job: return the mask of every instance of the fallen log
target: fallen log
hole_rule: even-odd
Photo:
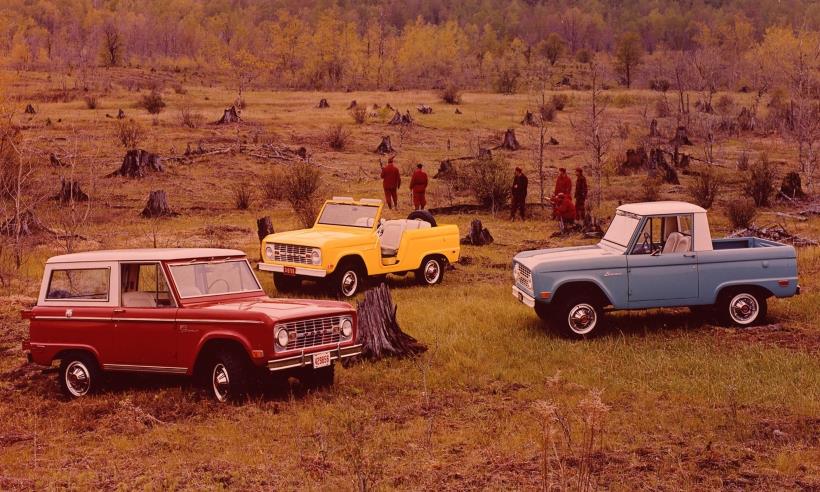
[[[386,357],[403,357],[416,355],[427,350],[426,346],[402,331],[398,324],[396,315],[397,307],[393,301],[388,286],[383,283],[378,286],[365,292],[364,299],[357,306],[359,341],[362,345],[362,357],[371,360],[377,360]]]

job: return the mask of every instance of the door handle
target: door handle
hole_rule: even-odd
[[[688,254],[684,253],[683,256],[689,258],[694,258],[697,256],[695,255],[697,254],[693,253]]]
[[[122,308],[116,308],[112,311],[115,313],[121,314],[119,313],[125,313],[126,310]]]

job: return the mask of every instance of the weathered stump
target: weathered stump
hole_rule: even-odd
[[[383,136],[381,142],[377,148],[376,147],[375,153],[382,154],[382,155],[386,154],[390,154],[395,152],[392,146],[391,141],[389,136]]]
[[[155,190],[150,192],[146,206],[140,216],[147,218],[169,217],[179,215],[171,209],[168,203],[166,191],[162,190]]]
[[[261,241],[267,236],[274,233],[274,230],[270,216],[266,216],[257,219],[257,232],[259,240]]]
[[[693,145],[688,137],[688,133],[686,127],[682,126],[678,126],[676,130],[675,136],[671,139],[669,143],[676,148],[685,145],[689,146]]]
[[[466,244],[480,246],[491,244],[494,240],[494,239],[488,229],[484,228],[480,220],[476,219],[471,222],[470,229],[466,236],[461,239],[461,244]]]
[[[433,108],[429,106],[422,104],[417,107],[417,111],[420,113],[425,114],[432,114],[433,112]]]
[[[454,165],[452,161],[448,159],[440,161],[440,164],[436,174],[434,175],[433,179],[451,179],[456,177],[457,173]]]
[[[20,236],[30,236],[35,234],[44,232],[49,233],[55,233],[45,225],[30,211],[25,211],[17,217],[13,216],[0,224],[0,234],[7,236],[18,236],[18,231]]]
[[[780,192],[785,197],[793,199],[801,199],[805,197],[805,193],[802,189],[802,184],[800,176],[797,172],[792,171],[785,175],[782,181]]]
[[[515,151],[519,149],[520,145],[516,138],[514,129],[508,128],[505,133],[501,144],[499,147],[506,150]]]
[[[408,125],[412,123],[412,118],[408,110],[404,115],[399,112],[397,110],[391,120],[387,124],[394,125]]]
[[[461,115],[462,113],[462,111],[458,108],[456,108],[454,113],[457,115]]]
[[[675,168],[667,163],[662,150],[657,148],[650,151],[650,175],[660,175],[664,182],[677,185],[680,184],[679,178]]]
[[[144,177],[150,172],[164,172],[164,167],[159,156],[141,149],[135,149],[127,151],[120,168],[108,176],[122,176],[136,178],[140,178]]]
[[[89,197],[86,193],[82,191],[80,183],[76,181],[68,180],[61,178],[61,186],[60,191],[52,198],[62,203],[66,203],[84,201],[88,201]]]
[[[358,105],[356,100],[352,100],[348,107],[345,109],[350,110],[356,108]]]
[[[371,360],[376,360],[386,357],[402,357],[415,355],[426,351],[427,347],[411,336],[403,332],[398,324],[396,315],[397,307],[393,301],[388,287],[383,283],[378,286],[365,292],[364,298],[357,306],[359,341],[362,345],[362,357]]]
[[[531,111],[527,110],[523,118],[520,123],[521,124],[527,126],[537,126],[538,124],[535,119],[534,115]]]
[[[318,106],[318,108],[321,109],[329,108],[330,106],[327,100],[328,99],[323,98],[319,101]]]
[[[53,167],[64,167],[66,166],[56,154],[52,153],[50,153],[49,158],[50,165]]]
[[[641,170],[645,170],[649,168],[649,157],[646,151],[643,147],[639,147],[636,149],[627,149],[625,161],[620,164],[618,171],[620,175],[628,175]]]
[[[233,105],[230,107],[225,109],[222,116],[215,124],[226,124],[237,123],[241,121],[241,119],[235,105]]]
[[[550,138],[548,142],[549,145],[559,145],[559,141],[553,137],[550,137]]]
[[[33,106],[29,103],[26,107],[24,111],[25,114],[36,114],[36,111]]]
[[[124,119],[126,116],[125,112],[121,109],[118,110],[117,119]]]
[[[492,159],[492,153],[491,149],[479,147],[477,157],[480,160],[487,160]]]

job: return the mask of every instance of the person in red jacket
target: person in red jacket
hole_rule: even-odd
[[[400,186],[401,182],[400,172],[394,164],[394,157],[391,156],[388,160],[387,165],[382,168],[381,175],[386,202],[390,209],[397,208],[397,191]]]
[[[413,205],[415,210],[420,210],[426,208],[426,190],[428,183],[428,175],[422,170],[423,166],[420,162],[417,166],[417,170],[412,175],[410,183],[410,187],[412,194]]]
[[[569,194],[559,193],[556,202],[556,213],[558,218],[566,225],[574,224],[576,212],[575,207]]]
[[[559,175],[556,180],[554,191],[553,195],[556,196],[562,193],[568,196],[572,194],[572,182],[570,177],[568,176],[565,168],[559,168]]]

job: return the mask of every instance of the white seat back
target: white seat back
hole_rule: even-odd
[[[682,235],[675,248],[674,253],[681,253],[688,252],[691,248],[691,237],[686,235]]]
[[[382,233],[380,243],[382,249],[397,250],[401,241],[401,238],[405,229],[407,220],[388,220],[382,226]]]
[[[679,242],[683,237],[682,233],[676,232],[672,232],[668,236],[662,252],[662,254],[672,253],[675,252]]]
[[[137,291],[133,292],[122,292],[122,307],[146,307],[153,308],[157,307],[156,299],[153,293],[146,292],[139,292]]]

